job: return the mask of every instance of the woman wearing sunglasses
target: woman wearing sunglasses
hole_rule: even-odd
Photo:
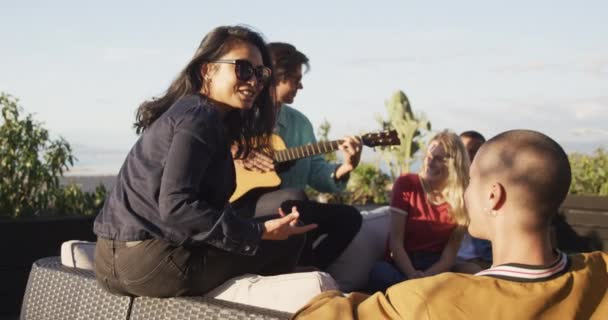
[[[142,103],[137,112],[135,127],[140,137],[129,153],[118,175],[117,182],[95,221],[94,230],[98,237],[95,255],[95,270],[98,281],[104,289],[116,294],[161,297],[203,294],[230,278],[245,273],[268,275],[293,271],[305,238],[303,234],[317,226],[298,226],[298,210],[264,220],[246,220],[235,215],[227,200],[235,188],[235,176],[230,146],[237,145],[236,157],[245,157],[254,145],[265,144],[274,126],[273,89],[271,62],[265,42],[259,34],[241,26],[215,28],[202,41],[193,58],[161,97]]]

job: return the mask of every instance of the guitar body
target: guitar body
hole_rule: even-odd
[[[237,183],[236,188],[229,201],[234,202],[248,192],[256,188],[273,187],[280,186],[281,180],[277,173],[273,171],[263,172],[265,173],[245,169],[240,162],[235,161],[235,165],[236,179]],[[271,135],[271,144],[273,150],[282,150],[286,149],[285,143],[281,137],[275,134]]]
[[[271,137],[271,147],[274,153],[272,157],[275,164],[283,163],[338,150],[342,140],[326,141],[322,141],[317,143],[294,147],[287,148],[285,143],[280,136],[273,134]],[[255,171],[248,170],[244,168],[241,161],[235,161],[236,181],[236,188],[229,201],[234,202],[250,191],[257,188],[265,188],[276,187],[281,184],[281,178],[273,171],[263,173]],[[369,133],[361,136],[362,145],[370,147],[397,145],[400,143],[397,132],[393,130],[376,133]]]

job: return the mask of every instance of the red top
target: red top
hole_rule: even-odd
[[[456,225],[449,213],[449,206],[446,202],[439,205],[432,205],[427,199],[418,174],[407,174],[399,177],[394,184],[392,194],[391,206],[404,211],[408,213],[405,224],[404,243],[405,252],[432,252],[441,253],[446,245]]]

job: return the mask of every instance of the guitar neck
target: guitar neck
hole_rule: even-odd
[[[305,145],[286,149],[277,151],[274,152],[274,160],[278,163],[290,161],[325,153],[328,153],[339,149],[339,145],[341,144],[342,140],[336,140],[332,141],[324,141],[313,144]]]

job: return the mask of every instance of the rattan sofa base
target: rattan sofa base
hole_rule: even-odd
[[[186,297],[163,299],[139,297],[135,298],[123,296],[115,296],[104,291],[98,286],[92,271],[66,267],[61,264],[59,257],[51,257],[38,260],[33,264],[27,285],[21,312],[20,319],[25,320],[52,319],[63,320],[93,320],[97,319],[120,320],[138,319],[155,320],[201,319],[254,319],[258,320],[283,319],[289,319],[291,315],[284,312],[256,307],[205,297]]]

